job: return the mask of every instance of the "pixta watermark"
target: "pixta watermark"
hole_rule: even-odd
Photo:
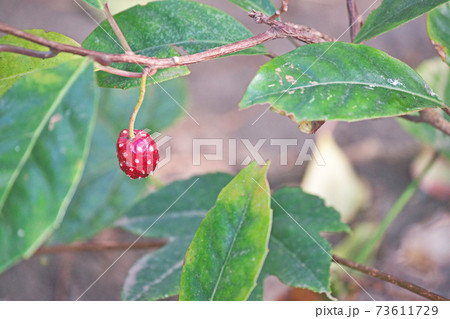
[[[218,138],[198,139],[193,139],[192,146],[192,163],[195,167],[201,165],[202,160],[213,161],[222,161],[227,160],[229,166],[242,165],[248,165],[251,161],[255,161],[260,165],[264,165],[267,160],[260,153],[262,147],[266,144],[276,147],[276,151],[272,153],[270,160],[274,162],[278,159],[278,164],[282,166],[288,165],[288,161],[289,155],[296,155],[295,165],[303,165],[304,162],[315,160],[317,165],[324,166],[325,162],[313,139],[307,139],[303,141],[302,145],[298,145],[298,139],[259,139],[253,143],[248,139],[224,139]],[[245,153],[246,157],[242,161],[238,161],[237,151],[239,143]],[[204,146],[208,146],[208,153],[202,150]],[[228,151],[226,157],[224,154],[225,147]],[[211,153],[211,147],[213,150]]]
[[[313,139],[306,139],[299,143],[298,139],[287,138],[259,139],[255,141],[248,139],[242,139],[232,138],[228,139],[220,138],[194,138],[192,141],[192,166],[199,166],[206,161],[227,161],[228,165],[232,166],[241,165],[247,165],[252,161],[256,161],[258,165],[264,165],[268,159],[282,166],[288,166],[288,159],[295,158],[295,165],[300,166],[307,162],[314,160],[318,166],[323,166],[326,164],[324,159]],[[172,155],[170,143],[172,137],[156,132],[151,134],[158,147],[160,159],[158,165],[159,169],[169,163]],[[262,147],[269,146],[273,148],[270,154],[270,158],[265,158],[261,153]]]

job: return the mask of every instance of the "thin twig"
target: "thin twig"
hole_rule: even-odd
[[[103,10],[106,16],[109,23],[117,37],[122,47],[127,54],[134,54],[125,37],[117,23],[114,18],[109,9],[107,2],[105,2],[104,6],[104,10]]]
[[[357,7],[356,0],[347,0],[347,7],[349,19],[350,33],[352,43],[353,42],[362,26],[363,22],[362,21],[362,16],[359,15]]]
[[[269,18],[274,20],[279,18],[282,14],[287,12],[288,10],[288,6],[289,0],[283,0],[280,7],[280,8]]]
[[[270,17],[270,19],[274,20],[279,18],[280,16],[288,11],[288,8],[289,0],[283,0],[280,7],[275,13],[275,14]],[[290,37],[288,37],[288,40],[297,48],[301,46],[296,42],[294,38]]]
[[[335,255],[333,255],[332,258],[333,262],[343,265],[376,278],[377,278],[408,290],[414,293],[430,300],[439,301],[445,301],[450,300],[446,298],[414,284],[387,273],[381,271],[372,267],[360,264],[350,260],[345,259]]]
[[[142,73],[140,72],[135,72],[127,71],[115,68],[108,66],[97,65],[97,69],[105,72],[123,77],[132,78],[140,78],[142,77]]]
[[[0,23],[0,31],[28,40],[47,47],[54,51],[71,53],[77,55],[90,57],[100,64],[108,67],[112,62],[123,63],[137,64],[150,67],[152,69],[162,69],[192,64],[209,60],[219,57],[251,48],[264,42],[278,38],[293,37],[303,42],[308,43],[326,42],[333,41],[333,39],[310,27],[281,22],[276,20],[270,20],[270,18],[260,12],[252,11],[249,15],[258,23],[265,23],[273,28],[255,36],[229,44],[194,54],[181,56],[176,56],[169,58],[158,58],[139,55],[121,54],[113,54],[91,50],[76,46],[69,45],[49,40],[2,23]]]
[[[37,250],[36,254],[44,255],[47,254],[74,253],[85,252],[94,252],[105,251],[120,250],[124,250],[130,247],[130,243],[96,243],[80,243],[68,245],[60,245],[44,246]],[[140,242],[135,243],[130,249],[150,249],[159,248],[165,245],[168,242],[164,240],[155,240]]]
[[[15,53],[28,56],[45,59],[50,58],[56,56],[59,52],[54,50],[46,51],[39,51],[25,48],[11,45],[3,44],[1,45],[0,46],[0,52],[6,52]]]
[[[441,131],[450,136],[450,122],[446,120],[438,113],[432,109],[424,109],[419,112],[420,114],[421,119],[425,122],[430,124]]]
[[[444,133],[450,136],[450,122],[448,121],[438,113],[432,109],[424,109],[419,112],[420,116],[405,115],[399,116],[399,117],[415,123],[425,123],[429,124]],[[442,109],[446,112],[448,111],[448,107],[444,106]]]
[[[297,39],[307,44],[325,42],[331,42],[335,41],[335,39],[313,28],[307,26],[292,24],[294,23],[287,23],[272,19],[263,13],[258,11],[252,10],[248,15],[254,19],[256,23],[266,24],[272,27],[279,35],[278,37],[292,37]]]
[[[209,60],[222,56],[248,49],[272,39],[283,37],[279,31],[272,29],[250,38],[233,43],[218,47],[202,52],[190,55],[180,56],[176,56],[169,58],[158,58],[139,55],[119,54],[114,54],[96,51],[52,41],[24,31],[15,28],[0,22],[0,31],[46,46],[59,52],[65,52],[77,55],[90,57],[100,64],[108,67],[112,62],[123,63],[137,64],[150,67],[152,69],[161,69],[192,64]]]

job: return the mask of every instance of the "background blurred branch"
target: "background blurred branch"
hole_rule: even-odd
[[[426,289],[392,275],[386,273],[372,267],[366,266],[355,262],[350,260],[345,259],[335,255],[333,255],[332,258],[333,262],[340,264],[353,269],[371,276],[393,284],[408,290],[414,293],[430,300],[437,301],[447,301],[448,299],[444,297],[434,293]]]
[[[168,242],[164,240],[150,240],[152,241],[138,242],[133,245],[130,243],[118,243],[110,242],[94,243],[96,242],[88,243],[78,243],[67,245],[60,245],[44,246],[37,250],[36,254],[42,255],[47,254],[73,253],[86,252],[112,251],[113,250],[125,250],[129,248],[132,249],[150,249],[159,248],[165,245]]]
[[[167,242],[166,240],[154,240],[137,243],[133,245],[129,243],[116,243],[112,242],[94,243],[79,243],[68,245],[57,245],[41,247],[36,253],[40,255],[49,254],[71,253],[90,252],[109,251],[131,249],[150,249],[159,248],[165,245]],[[367,266],[333,255],[332,257],[332,261],[379,279],[386,281],[410,291],[416,294],[431,300],[441,301],[448,300],[448,299],[409,282],[371,267]]]

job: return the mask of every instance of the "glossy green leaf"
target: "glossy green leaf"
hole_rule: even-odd
[[[372,11],[365,22],[354,41],[356,43],[364,41],[389,31],[409,21],[414,19],[440,5],[449,1],[447,0],[405,0],[401,1],[397,0],[384,0],[380,6],[375,10]]]
[[[443,97],[444,101],[447,105],[450,104],[450,69],[437,58],[423,62],[417,69],[417,72],[422,76],[439,95]],[[429,145],[438,150],[447,157],[450,158],[450,137],[439,130],[426,123],[415,123],[399,118],[398,121],[401,126],[409,133],[422,142]],[[435,111],[440,112],[443,117],[450,121],[450,117],[440,109]]]
[[[131,180],[119,169],[115,151],[115,145],[119,132],[127,126],[127,122],[139,94],[139,89],[132,89],[125,91],[113,89],[101,89],[100,94],[100,111],[85,172],[61,226],[55,233],[50,241],[52,243],[67,243],[77,240],[89,238],[104,229],[110,226],[119,218],[144,195],[152,178],[144,180]],[[184,79],[176,79],[157,86],[149,86],[142,106],[135,124],[138,129],[149,129],[151,133],[159,132],[173,124],[184,113],[182,108],[188,109],[188,90]]]
[[[115,145],[120,128],[113,130],[114,126],[107,122],[102,115],[103,119],[99,120],[95,128],[94,135],[85,171],[79,186],[68,208],[64,219],[61,225],[55,232],[48,243],[54,244],[67,243],[92,237],[100,231],[112,225],[116,220],[122,216],[126,209],[132,206],[147,191],[147,180],[131,180],[119,169],[115,152]]]
[[[427,14],[427,26],[428,34],[433,43],[438,51],[443,61],[445,61],[450,67],[450,3],[444,4]]]
[[[6,52],[0,52],[0,97],[22,76],[45,69],[54,67],[66,61],[79,58],[78,56],[65,53],[61,53],[54,57],[53,58],[45,59],[36,58],[18,54]],[[18,46],[39,51],[48,51],[48,48],[20,38],[10,35],[0,38],[0,44],[4,44]],[[53,32],[46,32],[43,30],[35,29],[33,30],[25,30],[25,31],[39,36],[48,39],[62,43],[76,46],[80,46],[77,42],[61,34]]]
[[[273,219],[273,225],[269,245],[269,252],[258,280],[259,286],[268,275],[275,275],[284,283],[290,286],[305,288],[320,293],[325,293],[331,297],[330,282],[331,246],[329,242],[320,236],[320,232],[334,232],[349,231],[349,227],[340,222],[340,214],[331,207],[326,207],[323,200],[316,196],[304,193],[300,188],[282,188],[274,193],[272,197]],[[257,300],[262,299],[262,287],[256,287],[250,299]]]
[[[98,9],[102,9],[105,1],[103,0],[82,0],[86,3]]]
[[[178,237],[164,246],[164,247],[154,252],[147,254],[142,257],[129,269],[128,274],[123,286],[122,295],[122,300],[157,300],[167,298],[178,294],[182,269],[185,255],[192,237]]]
[[[130,46],[137,54],[156,57],[167,57],[180,56],[176,49],[178,47],[190,54],[196,53],[244,39],[252,36],[251,32],[231,16],[212,7],[197,2],[177,0],[168,0],[166,1],[155,1],[143,6],[136,6],[119,13],[114,16],[125,36]],[[83,43],[84,47],[95,50],[113,53],[124,53],[107,21],[104,21],[98,28],[91,33]],[[140,80],[121,77],[98,71],[97,79],[100,86],[111,87],[128,88],[139,85]],[[185,66],[159,70],[148,82],[160,82],[188,74],[189,70]],[[255,55],[268,53],[262,45],[235,54]],[[112,64],[115,67],[132,71],[142,72],[142,67],[136,65]]]
[[[5,94],[0,100],[0,151],[1,155],[0,174],[0,257],[0,272],[21,258],[30,256],[51,233],[61,220],[80,180],[88,152],[96,110],[96,96],[92,63],[82,59],[78,59],[22,77]]]
[[[243,9],[247,11],[251,11],[253,9],[257,11],[260,11],[265,14],[269,16],[273,15],[277,9],[274,5],[271,0],[228,0]]]
[[[430,107],[440,107],[444,104],[419,75],[407,65],[379,50],[363,45],[358,45],[339,42],[333,44],[329,43],[313,44],[301,47],[284,55],[280,56],[263,65],[250,84],[240,104],[243,109],[255,104],[270,103],[273,111],[286,115],[299,122],[303,120],[340,120],[353,121],[383,117],[397,116]]]
[[[214,206],[203,220],[192,241],[186,254],[180,284],[180,300],[246,300],[253,289],[267,253],[267,247],[271,225],[270,192],[266,176],[267,166],[260,168],[255,163],[251,163],[248,167],[242,170],[220,193]]]
[[[190,242],[207,212],[213,205],[221,189],[233,178],[229,174],[217,173],[193,177],[187,180],[174,182],[149,195],[129,210],[125,217],[116,224],[138,235],[143,234],[147,237],[167,238],[170,242],[161,249],[143,256],[135,265],[131,267],[123,287],[122,296],[123,300],[155,300],[172,296],[178,294],[184,256]]]

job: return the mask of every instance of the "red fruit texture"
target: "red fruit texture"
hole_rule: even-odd
[[[128,130],[124,128],[121,132],[117,141],[116,154],[119,161],[119,165],[122,171],[126,173],[126,175],[133,179],[144,178],[154,171],[159,159],[159,154],[157,146],[155,142],[148,133],[142,130],[134,130],[135,137],[132,141],[128,139]]]

